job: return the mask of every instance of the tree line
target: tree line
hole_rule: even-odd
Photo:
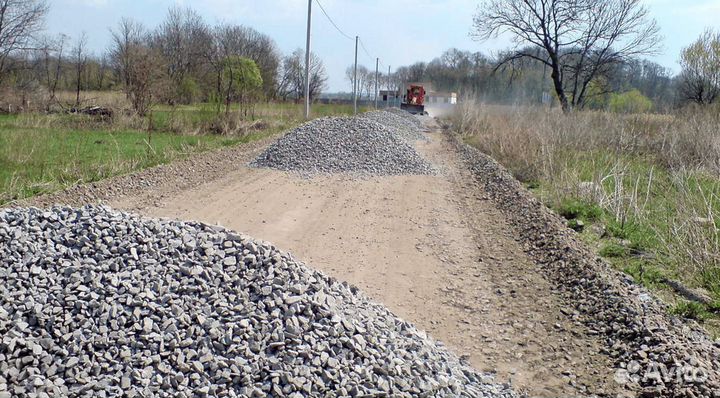
[[[504,66],[501,62],[505,53],[492,57],[479,52],[473,52],[450,48],[430,62],[419,62],[398,68],[388,79],[386,74],[380,75],[381,89],[402,90],[406,82],[428,82],[436,91],[455,92],[462,98],[472,98],[483,102],[503,104],[538,104],[543,102],[543,97],[550,96],[551,101],[558,101],[554,98],[550,71],[544,65],[534,62],[517,62],[511,66]],[[636,91],[653,103],[652,108],[658,110],[668,110],[685,101],[679,92],[680,84],[680,76],[673,76],[672,71],[654,62],[643,59],[631,59],[614,67],[612,72],[595,79],[590,86],[587,100],[582,104],[582,108],[599,109],[609,107],[614,98],[623,94]],[[374,75],[357,79],[362,82],[372,79],[370,83],[374,84]],[[368,69],[359,67],[357,71],[364,71]],[[373,91],[365,91],[365,95],[369,95]]]
[[[507,32],[515,39],[516,47],[490,57],[482,53],[450,49],[429,62],[419,62],[398,68],[389,75],[380,72],[379,89],[402,90],[408,82],[431,82],[436,90],[457,92],[462,96],[498,103],[558,103],[566,112],[576,108],[663,111],[688,103],[711,104],[720,98],[720,32],[708,31],[680,53],[682,72],[677,75],[644,57],[655,53],[660,43],[657,26],[640,0],[484,0],[474,19],[472,33],[479,41]],[[86,33],[73,38],[61,34],[52,36],[43,33],[43,22],[48,10],[47,0],[0,0],[0,88],[11,89],[25,98],[40,96],[47,110],[60,104],[56,97],[59,91],[74,93],[74,106],[80,106],[82,90],[123,90],[136,112],[143,115],[152,103],[185,104],[196,102],[214,102],[227,111],[231,103],[249,104],[261,100],[299,101],[304,95],[305,51],[298,49],[289,54],[281,54],[271,37],[252,28],[234,24],[208,25],[197,12],[189,8],[171,7],[161,25],[149,28],[126,17],[109,30],[108,50],[98,54],[88,50]],[[310,97],[316,99],[326,88],[327,74],[321,58],[311,53]],[[360,65],[357,71],[357,88],[360,99],[372,99],[375,89],[375,71]],[[350,89],[354,86],[354,69],[351,65],[345,72]]]
[[[271,37],[252,28],[234,24],[208,25],[197,12],[190,8],[171,7],[160,26],[149,28],[132,19],[122,18],[116,26],[110,28],[108,50],[99,54],[89,50],[87,33],[74,38],[61,34],[54,36],[44,34],[43,23],[48,11],[48,3],[44,0],[0,0],[0,86],[21,94],[24,98],[42,96],[46,109],[58,105],[57,92],[70,91],[75,93],[75,106],[81,106],[80,91],[99,90],[123,90],[135,110],[143,115],[152,103],[183,104],[212,101],[227,107],[231,102],[247,103],[260,100],[300,100],[304,95],[304,73],[305,55],[302,48],[283,56]],[[311,53],[310,97],[315,98],[326,88],[327,73],[320,58]]]
[[[513,38],[517,46],[492,57],[480,53],[449,49],[429,63],[420,62],[400,68],[385,80],[387,87],[402,89],[407,82],[430,82],[436,90],[458,92],[461,96],[472,97],[489,102],[534,104],[549,100],[560,105],[567,112],[577,109],[608,109],[622,111],[664,111],[690,103],[705,105],[716,102],[720,96],[720,33],[709,30],[680,53],[681,72],[675,76],[670,69],[643,58],[657,53],[661,40],[656,22],[650,18],[648,8],[639,0],[483,0],[475,16],[471,33],[479,42],[505,32]]]

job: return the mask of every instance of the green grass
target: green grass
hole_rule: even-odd
[[[597,205],[575,198],[566,198],[561,201],[557,207],[557,211],[560,215],[569,220],[578,219],[585,221],[592,221],[601,217],[604,211]]]
[[[571,181],[583,181],[602,180],[603,191],[610,194],[616,191],[617,185],[621,183],[625,197],[637,189],[636,203],[632,206],[639,207],[638,211],[628,210],[619,217],[617,213],[556,188],[565,182],[559,180],[540,180],[533,191],[558,213],[569,220],[582,220],[586,225],[580,235],[583,240],[596,249],[597,253],[618,269],[623,271],[648,288],[670,292],[669,288],[662,282],[666,279],[678,280],[690,287],[703,289],[720,303],[720,269],[713,258],[703,263],[693,264],[687,253],[696,241],[688,242],[684,248],[673,229],[680,225],[692,226],[687,215],[690,208],[702,212],[709,207],[720,210],[720,182],[718,178],[696,170],[686,172],[680,181],[677,174],[670,173],[658,160],[647,156],[618,155],[611,152],[568,152],[561,161],[566,173],[574,173]],[[678,315],[706,322],[719,319],[710,308],[700,303],[682,303],[672,310]],[[707,226],[707,231],[692,239],[707,239],[708,247],[719,247],[720,243],[711,232],[720,220],[711,220]],[[622,165],[622,179],[608,177],[603,179],[598,177],[610,176],[618,164]],[[597,233],[598,229],[604,231],[600,237]],[[593,224],[599,228],[588,228]]]
[[[41,193],[49,192],[81,182],[90,182],[116,175],[157,165],[191,153],[240,143],[241,139],[216,136],[185,136],[166,133],[155,133],[150,136],[145,132],[129,130],[119,131],[85,130],[74,130],[58,128],[26,128],[0,122],[0,202],[29,197]]]
[[[621,245],[613,242],[605,243],[599,251],[599,253],[602,257],[611,258],[619,258],[626,257],[629,251],[627,247]]]
[[[674,314],[682,317],[696,320],[701,322],[706,320],[714,316],[708,311],[706,307],[701,304],[694,302],[684,300],[680,300],[671,308],[670,312]]]
[[[302,104],[270,104],[257,106],[255,120],[241,121],[249,126],[235,135],[221,135],[207,134],[207,128],[217,117],[212,108],[204,104],[171,108],[159,106],[152,114],[154,130],[150,135],[143,126],[147,126],[147,120],[98,121],[91,117],[65,114],[53,115],[0,115],[0,204],[58,190],[75,184],[92,182],[169,162],[196,153],[235,145],[266,137],[296,126],[304,121]],[[352,107],[339,105],[314,105],[313,116],[322,116],[352,113]]]

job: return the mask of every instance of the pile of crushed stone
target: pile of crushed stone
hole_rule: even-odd
[[[515,397],[509,386],[492,384],[424,333],[373,302],[356,289],[311,269],[267,243],[202,223],[147,219],[101,207],[57,207],[47,210],[20,208],[0,210],[0,397],[120,397],[267,397],[342,396]]]
[[[289,132],[269,147],[249,165],[253,167],[264,167],[307,174],[354,173],[373,175],[422,175],[435,173],[432,166],[419,155],[413,147],[394,130],[367,118],[357,117],[327,117],[308,122]]]
[[[428,139],[422,132],[423,129],[418,120],[412,114],[402,111],[405,115],[385,110],[381,110],[379,111],[373,111],[361,114],[360,117],[366,118],[377,122],[393,130],[401,137],[409,142],[420,141],[427,141]]]

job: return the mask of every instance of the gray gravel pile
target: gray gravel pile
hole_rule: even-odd
[[[402,138],[412,143],[413,141],[423,140],[427,141],[427,137],[422,134],[423,127],[414,122],[418,120],[407,112],[403,112],[407,115],[400,115],[397,113],[384,110],[374,111],[365,113],[359,116],[378,122],[394,131]]]
[[[711,339],[698,325],[669,316],[666,306],[625,275],[613,270],[611,266],[595,256],[566,225],[564,221],[535,198],[506,170],[492,158],[461,142],[453,136],[460,152],[489,197],[504,214],[517,231],[527,253],[531,255],[549,280],[554,281],[558,290],[572,305],[563,312],[569,317],[585,324],[590,334],[599,336],[605,344],[604,351],[616,364],[615,380],[635,395],[646,397],[720,397],[720,343]]]
[[[354,173],[378,175],[433,174],[433,168],[416,152],[414,148],[391,129],[367,118],[339,117],[328,117],[311,121],[289,132],[272,145],[249,165],[253,167],[266,167],[288,171],[313,174],[318,173]]]
[[[351,287],[304,266],[271,245],[223,229],[202,224],[146,219],[101,207],[55,208],[49,211],[19,208],[0,211],[0,397],[198,397],[409,396],[515,397],[507,386],[491,384],[436,342]]]
[[[386,111],[400,117],[404,119],[413,126],[420,130],[426,129],[419,117],[412,114],[408,112],[398,108],[390,108],[386,110]]]

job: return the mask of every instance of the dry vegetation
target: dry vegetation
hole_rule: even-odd
[[[537,193],[543,201],[567,218],[570,226],[581,232],[584,239],[596,246],[600,254],[647,286],[693,298],[689,301],[676,300],[674,310],[683,315],[710,320],[720,307],[720,238],[718,234],[720,223],[720,115],[716,109],[688,109],[672,115],[626,115],[603,112],[577,112],[566,115],[554,109],[488,106],[465,102],[454,123],[465,136],[466,141],[494,157]],[[688,286],[693,292],[684,291]]]

